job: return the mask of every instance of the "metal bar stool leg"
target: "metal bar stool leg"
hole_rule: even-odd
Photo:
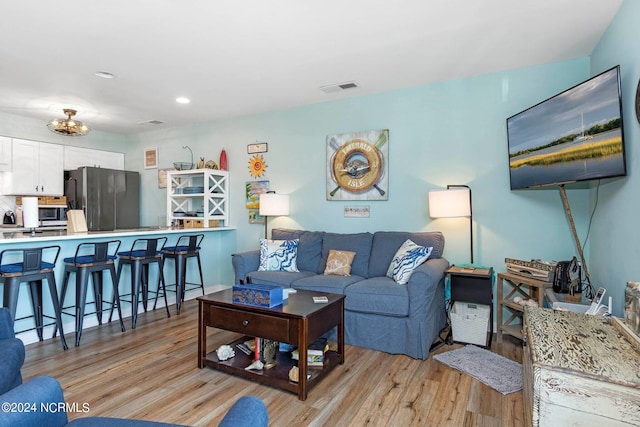
[[[91,273],[93,284],[96,315],[99,325],[102,325],[102,317],[103,295],[103,271],[96,271]]]
[[[202,293],[203,296],[205,294],[204,287],[204,283],[202,270],[201,259],[199,253],[196,256],[196,258],[198,266],[200,281],[200,282]]]
[[[141,285],[143,272],[141,266],[139,262],[133,262],[131,265],[131,280],[132,300],[132,304],[131,308],[132,312],[132,329],[136,329],[139,300],[140,289]]]
[[[21,283],[17,277],[9,277],[5,279],[3,291],[3,306],[9,310],[11,315],[11,318],[15,320],[17,308],[17,304],[19,291],[19,287]]]
[[[82,332],[88,286],[89,274],[86,268],[79,268],[76,272],[76,311],[75,320],[76,336],[75,347],[79,346]]]
[[[110,323],[112,319],[113,312],[114,306],[117,303],[119,311],[121,308],[121,302],[119,298],[119,290],[118,292],[119,285],[119,281],[121,276],[121,272],[123,267],[123,263],[121,260],[119,263],[115,281],[113,286],[115,290],[112,296],[111,306],[108,321]]]
[[[56,325],[60,332],[60,339],[64,350],[67,350],[68,348],[64,334],[61,317],[62,309],[61,305],[58,299],[57,288],[54,274],[51,272],[46,275],[52,300],[56,321]]]
[[[30,294],[36,329],[39,341],[43,341],[43,322],[42,299],[42,280],[37,280],[28,282],[29,284]]]
[[[167,299],[166,284],[163,271],[164,267],[164,263],[162,258],[158,261],[159,269],[159,275],[158,286],[155,298],[157,302],[158,293],[160,292],[160,287],[162,287],[162,291],[164,299],[166,312],[169,319],[170,315],[170,312]],[[155,301],[154,303],[154,311],[155,309]]]
[[[186,267],[186,259],[183,255],[179,255],[173,260],[175,261],[176,293],[176,302],[177,314],[180,314],[181,309],[181,305],[184,298],[185,289]]]
[[[120,300],[118,288],[118,276],[116,273],[115,267],[112,265],[110,265],[109,270],[111,275],[113,287],[113,300],[117,305],[118,315],[122,333],[125,332],[125,328],[122,316]],[[113,311],[113,304],[110,310]]]

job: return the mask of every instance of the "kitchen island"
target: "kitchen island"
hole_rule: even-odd
[[[54,245],[62,247],[54,271],[59,294],[64,274],[64,258],[74,256],[78,244],[85,242],[113,240],[121,240],[120,251],[128,251],[136,239],[151,237],[167,237],[169,246],[174,245],[180,235],[204,234],[200,252],[201,257],[205,289],[212,284],[233,283],[233,272],[231,262],[231,255],[237,249],[235,227],[189,228],[143,227],[139,228],[108,231],[92,231],[80,233],[69,233],[63,229],[39,228],[33,237],[30,232],[17,228],[2,227],[0,231],[0,251],[14,248],[18,249]],[[25,282],[20,292],[16,317],[19,318],[31,315],[31,310],[28,287]],[[71,281],[63,306],[73,306],[75,299],[75,278],[71,276]],[[120,293],[130,293],[130,272],[126,268],[120,281]],[[74,319],[63,314],[64,333],[74,333]],[[33,318],[16,321],[16,330],[20,331],[32,328]],[[17,335],[26,343],[37,341],[37,334],[32,330]],[[197,266],[189,262],[187,268],[187,280],[193,282],[197,277]],[[173,263],[168,263],[164,271],[166,283],[174,283]],[[104,301],[110,301],[112,297],[109,279],[105,279],[104,294]],[[45,284],[44,314],[53,314],[50,298],[45,297],[47,292]],[[94,315],[85,317],[84,329],[98,324]],[[149,281],[152,290],[157,282],[157,269],[151,269]],[[168,293],[171,314],[175,316],[175,293]],[[127,303],[123,303],[123,316],[130,316],[132,307]],[[186,299],[194,298],[200,295],[200,290],[187,292]],[[45,337],[51,337],[53,325],[44,330]],[[87,301],[93,301],[93,292],[90,285]],[[157,308],[164,310],[164,303],[161,298]],[[88,307],[88,311],[94,311],[92,307]]]

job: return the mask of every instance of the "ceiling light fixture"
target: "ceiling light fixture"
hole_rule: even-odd
[[[188,104],[190,103],[190,99],[185,97],[178,97],[177,99],[176,97],[176,102],[182,104]]]
[[[67,115],[67,118],[61,119],[54,119],[50,120],[47,126],[50,131],[67,136],[82,136],[87,134],[90,132],[90,128],[80,121],[71,118],[78,112],[73,109],[63,109],[64,114]]]
[[[104,71],[97,71],[99,72],[95,72],[95,76],[106,79],[114,79],[116,76],[112,73]]]

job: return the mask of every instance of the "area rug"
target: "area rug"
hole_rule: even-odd
[[[467,345],[465,347],[432,356],[436,360],[469,375],[501,393],[506,395],[518,391],[522,389],[522,384],[523,372],[521,364],[489,351],[472,345]]]

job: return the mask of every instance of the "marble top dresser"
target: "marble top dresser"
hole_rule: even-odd
[[[557,311],[536,307],[526,307],[524,317],[524,336],[525,346],[523,354],[524,376],[523,396],[525,415],[525,425],[532,426],[640,426],[640,340],[620,319],[586,315],[565,311]]]

